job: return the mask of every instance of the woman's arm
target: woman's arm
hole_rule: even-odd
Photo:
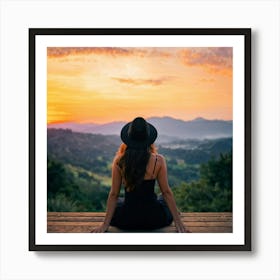
[[[177,230],[179,232],[190,232],[190,231],[186,229],[182,221],[178,212],[176,204],[173,193],[168,183],[167,170],[166,164],[165,160],[163,156],[160,156],[160,162],[161,162],[159,171],[158,172],[157,178],[161,192],[168,206],[173,217],[174,222]]]
[[[107,203],[106,215],[103,224],[99,227],[95,229],[91,232],[100,233],[106,232],[109,226],[115,210],[119,194],[121,185],[121,179],[122,181],[120,170],[115,160],[113,163],[112,170],[112,184],[110,192],[108,196]]]

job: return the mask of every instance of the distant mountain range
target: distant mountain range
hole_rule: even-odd
[[[159,136],[157,142],[167,142],[172,141],[178,139],[196,139],[217,138],[232,137],[232,121],[216,120],[208,120],[200,117],[190,121],[185,121],[168,117],[153,117],[146,120],[157,128]],[[98,134],[109,135],[119,135],[122,127],[125,125],[125,122],[109,122],[111,123],[102,124],[86,123],[88,124],[70,123],[52,124],[48,125],[48,128],[56,128],[69,129],[75,132]]]

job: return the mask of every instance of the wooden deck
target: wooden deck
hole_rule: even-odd
[[[48,212],[47,225],[47,233],[86,233],[91,232],[92,229],[100,225],[104,219],[106,213],[102,212]],[[181,213],[182,220],[186,227],[193,233],[232,233],[232,213],[228,212],[194,212],[192,213]],[[170,226],[159,229],[151,232],[164,232],[169,233],[176,232],[176,229],[173,222]],[[125,232],[118,229],[110,226],[108,232]]]

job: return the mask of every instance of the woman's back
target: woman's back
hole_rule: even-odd
[[[157,130],[153,125],[147,122],[142,117],[136,117],[133,121],[126,124],[122,129],[120,134],[123,144],[121,144],[113,163],[112,170],[112,184],[107,203],[107,210],[105,219],[103,225],[94,231],[97,232],[104,232],[111,225],[126,229],[153,229],[163,227],[171,224],[174,217],[175,225],[179,232],[185,232],[184,226],[179,216],[173,194],[168,184],[166,163],[164,157],[156,153],[154,143],[157,137]],[[122,183],[125,187],[125,196],[121,202],[118,198]],[[154,190],[156,179],[159,185],[162,196],[158,198]]]
[[[159,154],[153,153],[151,153],[146,167],[146,171],[143,179],[146,180],[156,179],[161,165],[162,164],[163,156]],[[120,157],[118,157],[117,156],[116,161],[117,166],[119,166]],[[126,183],[124,177],[122,177],[122,182],[125,187],[126,185]]]
[[[172,216],[167,207],[163,199],[158,199],[158,198],[155,192],[155,185],[157,174],[159,170],[162,156],[155,154],[151,154],[147,166],[145,175],[141,183],[137,185],[130,191],[126,190],[124,200],[119,201],[115,214],[112,220],[111,224],[124,229],[152,229],[162,227],[168,225],[172,222]]]
[[[125,193],[125,199],[126,203],[137,203],[137,200],[144,201],[142,202],[150,203],[154,201],[156,199],[155,190],[156,173],[155,173],[158,162],[158,155],[156,154],[151,154],[150,158],[147,165],[146,172],[143,179],[141,183],[135,186],[133,190],[131,191],[126,190]],[[125,181],[124,184],[125,186]]]
[[[141,209],[144,205],[146,208],[152,204],[156,202],[157,196],[155,193],[154,189],[155,185],[155,181],[156,180],[153,179],[149,180],[145,180],[132,191],[125,191],[124,204],[134,209],[139,208],[139,212]]]

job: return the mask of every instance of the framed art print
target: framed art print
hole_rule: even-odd
[[[29,251],[89,250],[148,250],[251,251],[251,30],[247,28],[231,29],[43,29],[29,29],[29,221]],[[137,117],[143,117],[157,129],[158,134],[154,144],[155,152],[165,157],[169,184],[182,221],[189,232],[179,233],[174,220],[170,225],[150,230],[144,229],[125,230],[111,225],[105,233],[93,233],[103,222],[106,216],[107,200],[112,184],[112,163],[122,144],[120,134],[122,127]],[[154,191],[155,196],[161,197],[160,185],[157,181]],[[123,185],[118,196],[122,200],[126,195]],[[143,217],[144,222],[150,217]]]

